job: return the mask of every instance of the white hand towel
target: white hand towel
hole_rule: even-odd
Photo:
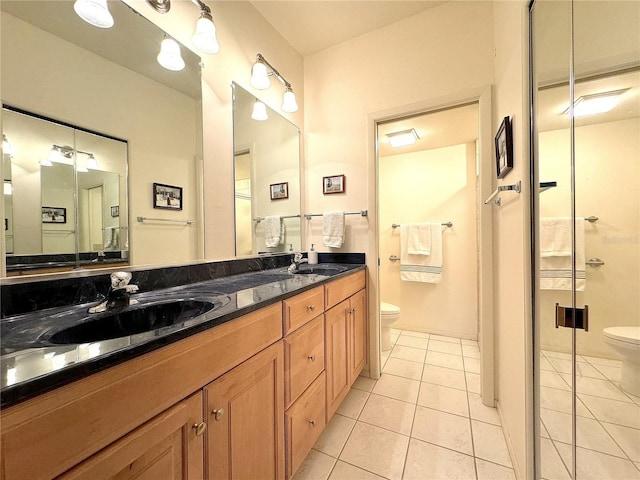
[[[342,247],[345,239],[345,229],[344,212],[325,212],[323,215],[323,227],[322,231],[323,237],[323,243],[325,247],[337,248]]]
[[[412,255],[431,255],[431,224],[427,223],[421,223],[419,224],[409,224],[408,233],[408,253]]]
[[[401,280],[428,283],[440,283],[442,278],[443,265],[442,246],[442,230],[440,224],[430,224],[431,236],[431,251],[430,255],[412,255],[408,251],[409,225],[403,224],[400,231],[401,252],[400,261]]]
[[[284,234],[284,230],[281,216],[268,216],[264,218],[265,241],[265,247],[276,247],[282,243],[284,243],[284,239],[282,238]]]
[[[540,264],[540,288],[546,290],[572,290],[572,272],[573,266],[571,230],[571,218],[543,218],[540,222],[540,249],[541,253]],[[575,267],[576,291],[584,291],[586,284],[585,259],[585,219],[578,216],[575,220]],[[565,238],[559,239],[554,238],[568,236],[568,242]],[[566,253],[568,248],[568,254],[559,255],[560,252]],[[551,252],[557,252],[553,256]]]

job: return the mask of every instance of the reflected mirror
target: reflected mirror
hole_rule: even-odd
[[[255,119],[254,107],[259,100],[234,82],[232,86],[233,93],[234,170],[235,174],[235,204],[236,256],[243,256],[274,252],[301,251],[301,218],[299,129],[268,106],[262,120]]]

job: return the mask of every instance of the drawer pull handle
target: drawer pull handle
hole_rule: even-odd
[[[308,305],[307,308],[307,310],[311,312],[315,310],[315,306],[313,305]]]
[[[197,423],[193,424],[192,428],[195,430],[195,434],[198,436],[201,436],[205,431],[207,426],[205,422],[200,422],[202,423]]]
[[[312,362],[314,362],[316,358],[315,354],[310,354],[312,355],[308,355],[308,360]]]
[[[310,420],[307,422],[311,425],[310,426],[314,428],[315,426],[315,420]]]
[[[214,409],[213,411],[212,409],[211,415],[215,417],[213,418],[217,421],[219,421],[223,418],[224,414],[224,409]]]

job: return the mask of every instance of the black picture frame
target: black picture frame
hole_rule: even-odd
[[[117,205],[115,206],[111,206],[110,209],[111,213],[111,217],[119,217],[119,206]]]
[[[512,130],[512,126],[509,116],[503,118],[503,120],[495,137],[496,172],[498,179],[504,178],[513,167],[513,151]]]
[[[276,200],[286,199],[289,197],[288,188],[288,182],[280,182],[282,183],[270,184],[270,200]]]
[[[183,209],[183,188],[181,187],[158,183],[153,183],[153,208],[161,209],[176,210],[178,211]]]
[[[42,223],[64,224],[67,223],[66,207],[54,207],[42,206]]]

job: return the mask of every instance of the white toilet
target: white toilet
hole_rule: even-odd
[[[400,308],[396,305],[384,302],[380,302],[381,333],[381,341],[382,351],[390,350],[392,346],[390,335],[390,326],[399,319],[400,312]]]
[[[608,327],[603,330],[605,342],[616,351],[623,356],[621,383],[622,389],[636,396],[640,396],[640,326],[616,326],[614,327]]]

